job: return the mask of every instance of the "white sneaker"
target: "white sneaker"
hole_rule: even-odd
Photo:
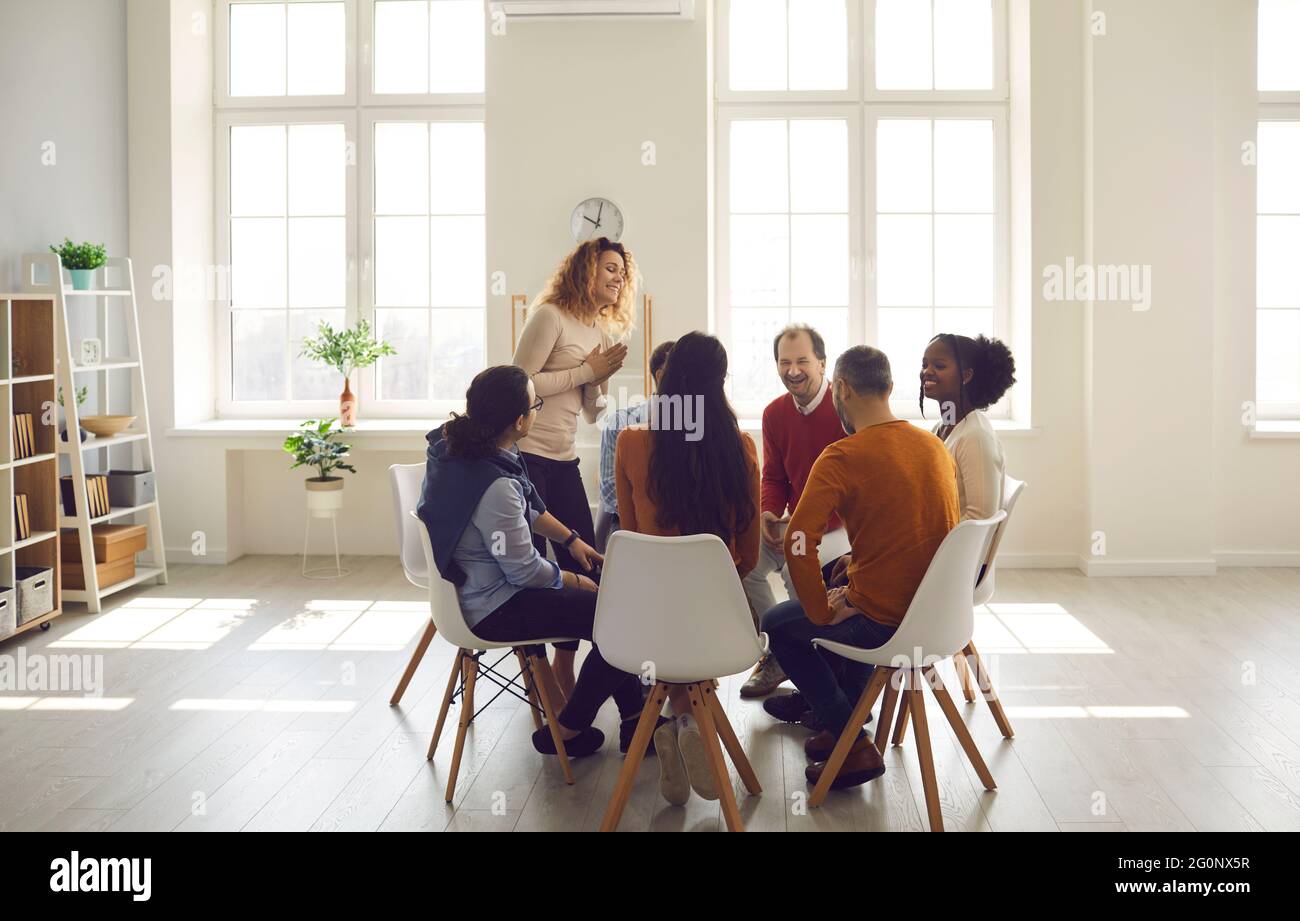
[[[690,786],[678,742],[678,721],[674,719],[666,722],[656,729],[654,735],[654,744],[660,768],[660,791],[665,800],[672,805],[679,806],[686,804],[690,794]]]
[[[749,698],[766,697],[772,693],[786,680],[787,676],[777,661],[774,655],[769,654],[762,657],[757,664],[753,672],[742,686],[739,693],[742,698]]]
[[[678,731],[676,740],[691,788],[703,799],[716,802],[720,796],[709,765],[698,724],[690,714],[677,718]]]

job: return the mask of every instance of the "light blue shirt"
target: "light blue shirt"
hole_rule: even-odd
[[[650,404],[648,401],[629,408],[620,409],[611,415],[607,415],[601,437],[600,454],[600,478],[599,488],[601,509],[610,514],[618,514],[615,472],[616,446],[619,433],[630,426],[645,423]]]
[[[539,515],[528,506],[523,485],[512,477],[501,477],[494,481],[481,498],[452,555],[467,577],[457,591],[465,620],[471,629],[521,590],[526,588],[557,589],[562,586],[561,570],[556,564],[540,555],[533,544],[532,524]]]

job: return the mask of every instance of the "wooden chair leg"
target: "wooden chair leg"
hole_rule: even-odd
[[[436,725],[427,754],[426,760],[432,760],[436,751],[451,701],[461,674],[465,650],[458,648],[441,705]]]
[[[919,670],[911,669],[908,673],[908,684],[907,695],[910,699],[909,709],[912,714],[913,732],[917,747],[927,812],[930,826],[932,832],[940,832],[944,830],[935,769],[921,687],[922,680]]]
[[[730,776],[723,758],[718,736],[718,731],[711,712],[704,699],[704,693],[707,683],[694,683],[687,686],[692,713],[698,723],[706,757],[719,797],[724,820],[728,831],[739,832],[744,830]]]
[[[541,699],[546,723],[549,727],[566,784],[571,785],[575,782],[561,735],[556,713],[554,709],[551,694],[548,688],[554,681],[549,662],[544,652],[527,655],[528,661],[537,676],[536,687]]]
[[[895,746],[901,745],[909,722],[909,714],[911,703],[910,696],[906,693],[900,692],[897,721],[891,743]]]
[[[970,733],[955,704],[933,665],[924,669],[932,691],[965,752],[986,790],[996,790],[996,784]]]
[[[823,803],[851,748],[859,733],[864,722],[882,691],[886,680],[885,669],[877,668],[859,699],[827,762],[808,802],[811,807],[818,807]]]
[[[434,622],[430,620],[408,663],[404,672],[390,700],[390,706],[397,706],[437,631]]]
[[[885,682],[880,711],[880,722],[875,731],[875,744],[879,753],[883,754],[889,739],[889,735],[897,704],[899,694],[896,676],[899,670],[891,668],[884,669],[879,668],[876,670],[885,672]]]
[[[460,713],[456,738],[445,797],[446,803],[451,803],[453,799],[467,731],[473,716],[473,694],[478,668],[478,663],[471,650],[461,650],[462,668],[465,674],[465,689],[461,698]]]
[[[612,795],[601,824],[600,832],[612,832],[617,828],[648,746],[658,721],[658,717],[668,693],[668,685],[657,681],[646,700]]]
[[[749,793],[753,795],[761,794],[762,788],[742,746],[725,712],[717,693],[717,682],[711,682],[702,687],[703,696],[723,745]]]
[[[543,723],[533,681],[532,672],[522,649],[517,647],[514,651],[521,670],[521,677],[524,683],[528,703],[535,728],[539,730],[543,727]]]
[[[972,640],[967,646],[965,652],[973,661],[976,672],[977,681],[996,723],[1004,738],[1013,738],[1014,732],[992,685],[991,678]]]
[[[954,668],[966,702],[972,704],[975,700],[975,688],[965,655],[965,650],[960,650],[953,657]]]

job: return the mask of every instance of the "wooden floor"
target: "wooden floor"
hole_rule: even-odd
[[[46,632],[22,637],[27,653],[103,655],[104,696],[0,691],[0,830],[595,830],[621,764],[612,738],[599,755],[575,762],[576,785],[565,787],[556,763],[532,752],[528,711],[505,696],[480,715],[472,730],[454,804],[442,801],[453,736],[448,732],[432,764],[424,756],[450,664],[450,647],[436,639],[398,709],[387,701],[428,615],[422,593],[406,584],[394,558],[351,558],[352,575],[340,582],[304,581],[295,557],[256,557],[225,567],[173,566],[171,584],[118,594],[101,615],[68,614]],[[1002,741],[983,703],[962,706],[999,787],[983,792],[931,698],[929,708],[945,823],[949,830],[1300,830],[1300,569],[1230,569],[1213,578],[1088,579],[1069,571],[1000,572],[993,612],[979,615],[976,635],[1017,733],[1014,741]],[[722,697],[766,792],[740,801],[750,830],[920,830],[924,808],[914,742],[886,751],[887,774],[865,787],[832,795],[822,809],[807,810],[801,728],[775,724],[756,703],[738,699],[739,676],[724,681]],[[719,806],[695,798],[684,808],[670,807],[658,797],[656,762],[647,759],[623,818],[622,830],[718,830]],[[607,704],[597,725],[616,738],[616,715]],[[18,657],[19,641],[0,644],[0,656]]]

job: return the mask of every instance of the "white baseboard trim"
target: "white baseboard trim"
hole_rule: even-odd
[[[229,558],[226,548],[208,548],[206,554],[202,556],[195,556],[190,547],[180,548],[167,548],[165,552],[166,561],[169,565],[186,564],[219,565],[226,565],[234,560]]]
[[[1080,558],[1075,554],[1041,554],[1019,553],[999,553],[997,559],[997,565],[999,569],[1065,569],[1076,570],[1080,569]]]
[[[1300,568],[1300,552],[1232,552],[1217,552],[1213,555],[1219,566],[1226,567],[1267,567]]]
[[[1115,560],[1080,558],[1080,568],[1087,577],[1133,577],[1212,576],[1217,572],[1216,560]]]

